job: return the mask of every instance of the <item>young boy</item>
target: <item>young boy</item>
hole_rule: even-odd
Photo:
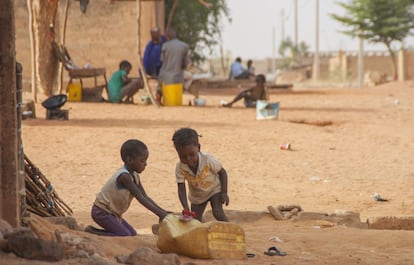
[[[124,166],[119,169],[106,183],[97,195],[91,211],[92,219],[103,228],[103,230],[89,226],[84,230],[98,235],[115,236],[133,236],[137,235],[136,230],[121,217],[129,207],[131,202],[134,197],[145,207],[155,214],[162,220],[168,213],[154,202],[146,193],[140,181],[139,174],[144,171],[149,154],[147,147],[143,142],[134,139],[130,139],[123,144],[120,151]]]
[[[175,132],[172,139],[180,161],[176,164],[176,168],[175,172],[178,185],[178,193],[180,201],[185,211],[189,212],[185,181],[188,183],[189,199],[191,203],[191,211],[195,213],[197,219],[202,222],[202,217],[208,202],[210,202],[213,214],[216,220],[228,222],[228,220],[224,212],[222,204],[229,205],[229,198],[227,192],[227,174],[220,162],[216,160],[213,156],[200,152],[199,135],[194,129],[188,128],[181,128]]]
[[[267,100],[268,98],[268,94],[266,86],[265,88],[266,79],[264,75],[262,74],[258,74],[255,79],[256,83],[257,84],[253,87],[249,89],[245,90],[240,93],[230,102],[226,104],[223,104],[223,107],[232,107],[233,104],[242,99],[244,99],[244,103],[245,107],[250,108],[255,108],[256,106],[256,101],[259,100]]]
[[[141,80],[136,78],[132,79],[128,77],[128,75],[132,68],[130,62],[124,60],[120,61],[119,70],[113,73],[108,83],[109,101],[113,103],[121,103],[119,102],[128,103],[133,103],[133,97],[139,89],[144,88]]]

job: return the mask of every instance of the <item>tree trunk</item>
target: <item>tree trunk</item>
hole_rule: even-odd
[[[397,80],[398,75],[397,74],[397,65],[396,58],[395,54],[391,48],[391,44],[389,43],[385,43],[386,46],[390,54],[392,62],[393,68],[393,80]]]
[[[15,26],[14,7],[13,0],[2,0],[0,12],[0,66],[0,127],[0,218],[5,220],[14,227],[18,227],[20,223],[19,186],[18,159],[17,115],[16,80],[15,36]]]
[[[31,7],[32,11],[34,37],[33,38],[34,42],[35,70],[35,86],[47,96],[52,95],[57,82],[58,68],[58,61],[52,49],[51,41],[54,37],[51,31],[54,30],[56,13],[57,13],[58,0],[31,0],[32,5]]]
[[[221,35],[221,32],[220,35],[220,57],[221,67],[221,71],[222,75],[226,76],[227,78],[228,72],[228,71],[225,65],[224,51],[223,47],[223,43]]]
[[[178,3],[178,0],[174,0],[173,4],[168,16],[168,22],[167,20],[166,30],[169,30],[171,27],[172,23]]]

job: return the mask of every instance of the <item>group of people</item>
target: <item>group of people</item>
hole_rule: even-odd
[[[162,86],[172,84],[184,84],[184,90],[191,92],[197,99],[198,95],[198,91],[193,91],[190,89],[192,81],[191,73],[186,70],[190,64],[189,51],[189,46],[184,42],[178,39],[174,29],[167,29],[164,37],[158,27],[151,28],[151,39],[147,44],[144,52],[143,63],[145,73],[151,77],[158,80],[158,84],[156,92],[156,99],[161,105],[162,95]],[[231,66],[229,79],[250,79],[255,78],[256,84],[254,87],[243,91],[236,96],[231,102],[223,104],[223,107],[230,107],[239,100],[244,99],[244,105],[247,107],[256,107],[256,100],[268,100],[268,94],[265,86],[266,80],[264,75],[260,74],[256,75],[252,60],[247,60],[247,68],[243,67],[241,58],[238,56]],[[115,103],[123,102],[126,103],[133,103],[133,97],[139,89],[143,88],[143,82],[142,78],[129,78],[128,75],[132,67],[128,61],[122,61],[119,66],[119,70],[112,75],[108,84],[109,101]]]
[[[123,214],[127,211],[134,198],[146,208],[158,216],[160,221],[173,212],[164,209],[148,196],[140,180],[140,174],[145,170],[149,154],[148,148],[142,141],[135,139],[128,139],[121,147],[120,154],[124,165],[110,177],[97,195],[91,210],[91,218],[103,228],[97,228],[89,225],[84,231],[100,235],[113,236],[137,236],[136,230],[123,218]],[[207,204],[210,203],[213,215],[217,221],[228,221],[223,209],[223,204],[229,205],[228,188],[228,179],[226,171],[220,162],[211,155],[202,152],[197,131],[191,128],[181,128],[173,134],[172,140],[179,159],[176,165],[175,174],[178,191],[178,197],[184,212],[201,221]],[[188,184],[188,199],[186,184]]]
[[[161,104],[162,92],[162,85],[177,84],[183,83],[184,89],[189,91],[197,98],[199,93],[193,93],[190,88],[192,82],[191,73],[185,70],[190,66],[189,50],[189,46],[184,42],[178,39],[174,29],[167,29],[165,35],[162,35],[158,27],[151,28],[151,39],[147,44],[144,52],[143,63],[145,73],[151,77],[158,80],[158,84],[156,92],[156,100]],[[127,78],[131,68],[131,64],[127,61],[122,61],[119,66],[119,70],[113,73],[108,84],[109,101],[113,103],[131,103],[134,95],[138,92],[138,90],[143,88],[143,82],[142,78]]]
[[[136,139],[130,139],[123,143],[120,153],[123,164],[107,181],[97,195],[91,210],[92,219],[103,229],[92,226],[88,226],[85,230],[94,234],[112,236],[133,236],[137,234],[136,230],[123,218],[123,214],[127,211],[134,198],[146,208],[159,217],[160,221],[173,212],[164,209],[148,196],[140,180],[140,175],[145,169],[149,155],[148,147],[141,141]],[[211,155],[203,153],[199,142],[200,135],[193,128],[181,128],[175,132],[172,138],[179,160],[176,165],[175,174],[178,192],[178,197],[184,212],[189,213],[200,221],[209,202],[211,206],[213,215],[217,221],[228,221],[223,209],[223,204],[229,205],[227,174],[221,163]],[[159,28],[152,28],[151,33],[151,40],[147,45],[144,53],[143,62],[145,73],[158,79],[157,100],[162,100],[161,84],[168,84],[185,83],[184,71],[190,63],[188,45],[176,38],[176,32],[172,29],[167,30],[165,37],[161,35]],[[241,64],[241,58],[237,57],[231,68],[231,78],[239,79],[254,77],[256,82],[255,86],[240,93],[230,102],[222,106],[229,107],[243,98],[246,107],[255,107],[257,100],[269,98],[265,85],[265,76],[261,74],[255,75],[251,59],[246,70]],[[111,102],[133,102],[133,95],[144,86],[141,78],[128,78],[132,65],[125,60],[120,63],[119,68],[112,76],[108,84],[109,98]],[[188,198],[186,184],[188,184]]]
[[[239,57],[237,57],[230,67],[229,80],[233,79],[231,78],[238,79],[249,79],[254,77],[255,75],[255,69],[253,65],[253,61],[252,60],[248,60],[246,66],[248,67],[243,67],[242,63],[242,59]]]

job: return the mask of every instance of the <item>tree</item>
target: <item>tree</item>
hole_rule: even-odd
[[[191,52],[191,58],[194,64],[204,61],[205,57],[203,54],[203,50],[207,48],[211,52],[213,47],[219,43],[221,30],[220,27],[220,20],[224,17],[230,20],[228,8],[226,2],[223,0],[211,0],[207,2],[205,1],[189,1],[165,0],[165,13],[170,15],[165,17],[165,25],[173,27],[177,32],[178,37],[189,45]]]
[[[396,56],[392,49],[391,44],[396,41],[401,43],[407,36],[414,27],[414,12],[412,8],[413,0],[352,0],[348,3],[337,3],[346,10],[347,14],[343,16],[335,14],[331,14],[332,18],[344,24],[348,29],[342,32],[353,37],[360,37],[372,43],[384,43],[391,56],[393,67],[393,75],[395,80],[397,76],[397,69]]]
[[[289,37],[287,38],[281,42],[281,44],[279,48],[279,53],[283,58],[282,62],[279,66],[279,68],[284,69],[292,68],[293,67],[300,66],[301,62],[303,61],[303,57],[307,56],[309,48],[307,44],[303,41],[298,44],[293,43],[293,42]]]

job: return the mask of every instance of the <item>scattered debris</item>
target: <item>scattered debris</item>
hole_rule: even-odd
[[[375,193],[371,196],[373,197],[375,201],[384,202],[388,201],[390,200],[381,197],[378,193]]]
[[[267,209],[268,209],[270,214],[277,220],[283,220],[290,219],[298,215],[298,213],[302,211],[302,210],[301,206],[297,205],[279,205],[278,207],[268,206]]]
[[[279,237],[275,236],[273,236],[268,239],[268,240],[272,242],[274,242],[283,243],[283,239],[282,241]]]

